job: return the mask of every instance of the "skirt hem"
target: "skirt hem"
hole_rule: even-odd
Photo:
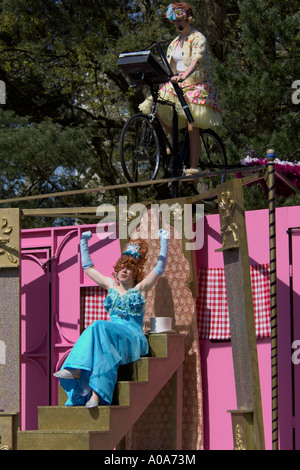
[[[206,129],[223,125],[222,124],[222,117],[219,110],[204,104],[198,104],[192,103],[187,100],[187,103],[194,120],[193,126],[199,128]],[[167,126],[172,127],[173,119],[173,111],[169,106],[157,103],[156,109],[160,118]],[[168,100],[175,103],[178,116],[178,128],[181,129],[186,127],[188,122],[183,110],[176,96],[176,100]],[[149,114],[152,106],[152,98],[148,98],[144,102],[139,105],[140,111],[145,114]]]

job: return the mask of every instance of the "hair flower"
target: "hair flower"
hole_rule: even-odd
[[[140,258],[140,254],[139,252],[140,246],[137,244],[135,244],[132,242],[128,244],[125,252],[122,253],[122,257],[124,255],[132,256],[136,258]]]
[[[171,21],[174,21],[176,18],[175,11],[173,5],[174,4],[170,4],[169,3],[168,8],[165,14],[166,18],[167,18]]]

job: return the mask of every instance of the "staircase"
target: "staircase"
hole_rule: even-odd
[[[116,448],[139,417],[169,380],[173,377],[173,412],[174,426],[173,445],[178,451],[181,447],[182,399],[182,364],[184,360],[184,335],[170,333],[168,334],[154,334],[148,336],[149,346],[149,356],[142,358],[135,362],[119,368],[118,381],[115,388],[114,398],[111,406],[103,406],[91,409],[83,407],[43,406],[38,408],[38,430],[24,431],[17,431],[17,450],[110,450]]]

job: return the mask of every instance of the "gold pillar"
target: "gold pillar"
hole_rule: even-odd
[[[20,271],[20,209],[0,209],[0,450],[15,448],[15,440],[16,430],[18,423],[20,408]]]
[[[218,186],[218,194],[220,223],[223,243],[220,249],[223,253],[230,326],[237,402],[238,411],[231,411],[233,429],[234,447],[241,449],[265,449],[264,436],[258,364],[250,271],[247,238],[244,209],[242,181],[236,178]]]

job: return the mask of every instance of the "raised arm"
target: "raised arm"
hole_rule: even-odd
[[[159,231],[159,235],[161,247],[160,252],[158,259],[157,264],[153,270],[141,281],[138,287],[141,291],[145,293],[149,291],[155,284],[159,278],[163,273],[165,269],[167,261],[168,249],[169,232],[165,230],[161,229]]]
[[[112,283],[111,278],[107,277],[103,275],[97,270],[95,268],[90,256],[88,242],[92,237],[92,233],[89,231],[83,233],[80,242],[81,260],[82,266],[88,276],[100,286],[106,289],[110,288]]]

